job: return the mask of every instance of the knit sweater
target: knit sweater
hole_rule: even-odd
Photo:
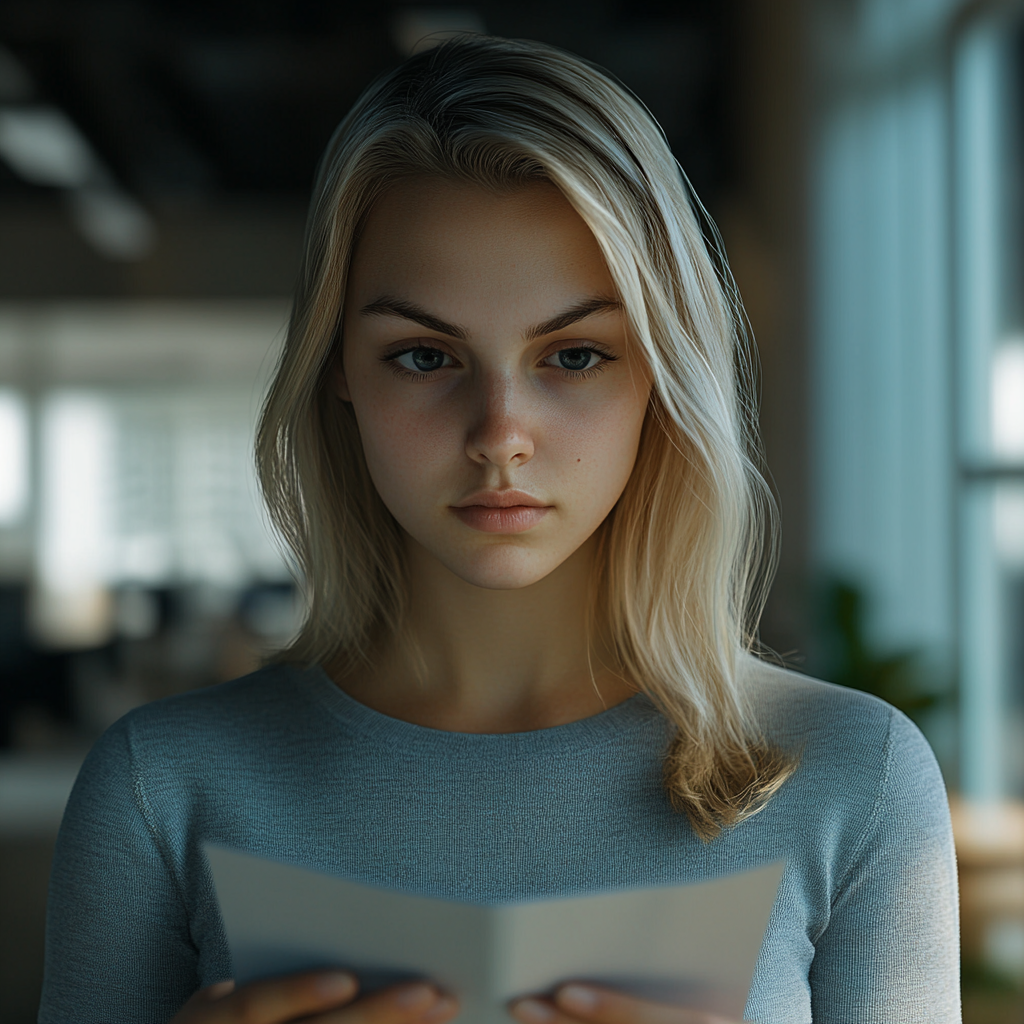
[[[230,953],[202,843],[205,839],[274,860],[409,893],[490,905],[619,889],[698,882],[785,859],[786,866],[751,985],[744,1019],[767,1024],[959,1023],[960,1019],[956,867],[946,794],[934,755],[918,729],[900,712],[875,698],[748,659],[740,675],[768,741],[801,754],[799,767],[761,811],[705,844],[670,804],[661,783],[661,760],[675,728],[642,693],[587,719],[525,733],[461,734],[419,726],[380,713],[347,696],[320,668],[268,667],[236,680],[142,705],[112,724],[88,752],[69,799],[54,852],[47,911],[45,972],[38,1024],[164,1024],[197,989],[232,976]]]

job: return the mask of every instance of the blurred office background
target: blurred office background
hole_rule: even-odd
[[[30,1024],[38,1006],[48,865],[62,809],[83,755],[106,727],[137,704],[242,675],[293,632],[301,614],[289,570],[260,508],[250,456],[255,417],[283,335],[313,169],[331,131],[363,86],[438,31],[471,29],[553,42],[607,66],[648,103],[723,236],[761,354],[763,435],[785,527],[781,566],[762,637],[796,669],[879,694],[911,714],[932,742],[951,793],[961,873],[966,1021],[976,1023],[1024,1020],[1024,13],[1024,4],[952,0],[487,0],[466,6],[302,0],[6,0],[0,7],[0,1022]]]

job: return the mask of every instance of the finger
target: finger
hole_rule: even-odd
[[[550,1000],[533,997],[519,1000],[510,1005],[509,1010],[513,1017],[525,1024],[578,1024],[582,1021],[602,1022],[611,1019],[598,1016],[600,1009],[567,1011],[570,998],[557,1005]],[[659,1005],[653,1008],[659,1011],[667,1011],[668,1017],[649,1017],[644,1015],[654,1004],[644,1004],[639,1000],[623,997],[628,1006],[625,1016],[615,1019],[630,1024],[647,1024],[651,1021],[670,1021],[674,1024],[739,1024],[720,1017],[689,1009]],[[611,1007],[610,1001],[606,1009]]]
[[[560,1011],[575,1019],[602,1024],[730,1024],[724,1019],[699,1010],[648,1001],[600,986],[575,984],[561,986],[555,994],[554,1002]]]
[[[460,1005],[455,997],[445,994],[441,998],[436,1005],[421,1017],[422,1024],[444,1024],[459,1013]]]
[[[211,1018],[209,1009],[202,1015],[203,1024],[281,1024],[301,1017],[320,1013],[353,1000],[358,992],[358,982],[351,973],[317,971],[259,980],[220,997],[214,1004],[219,1011]]]
[[[517,1000],[509,1004],[509,1013],[522,1024],[578,1024],[577,1018],[568,1016],[556,1007],[551,1000],[538,997],[530,997]]]
[[[409,1024],[414,1021],[418,1024],[441,1024],[456,1015],[459,1008],[458,1002],[453,996],[441,993],[435,986],[425,982],[412,982],[372,993],[361,998],[352,1004],[316,1018],[317,1024]]]

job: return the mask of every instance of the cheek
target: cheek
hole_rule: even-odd
[[[412,498],[417,482],[430,480],[442,467],[451,463],[453,446],[457,447],[453,424],[443,416],[426,414],[414,404],[389,401],[385,395],[367,395],[367,400],[354,405],[368,468],[372,479],[388,507]]]
[[[603,400],[581,410],[578,423],[572,431],[592,454],[596,452],[611,463],[618,463],[632,458],[645,415],[646,402],[630,388],[622,388],[602,397]]]
[[[563,472],[576,488],[587,493],[610,507],[618,498],[626,484],[636,459],[637,449],[646,411],[646,399],[641,403],[638,397],[631,391],[614,400],[566,419],[558,425],[552,435],[552,445]]]

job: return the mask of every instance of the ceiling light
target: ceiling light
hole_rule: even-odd
[[[89,187],[75,190],[69,195],[72,217],[78,228],[94,248],[109,259],[121,261],[133,261],[141,259],[151,251],[156,239],[156,229],[151,217],[142,206],[129,195],[113,187]]]
[[[82,186],[102,173],[100,166],[89,144],[67,116],[54,107],[34,106],[0,108],[0,156],[25,180],[37,185],[70,188]]]

